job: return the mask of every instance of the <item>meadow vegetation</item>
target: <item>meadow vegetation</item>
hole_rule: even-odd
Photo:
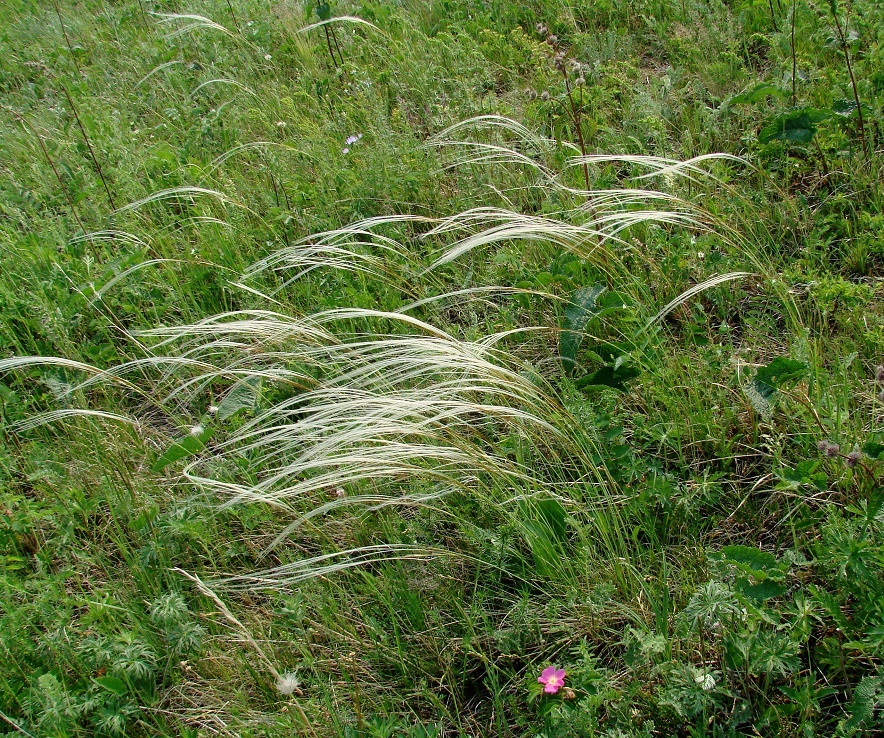
[[[874,0],[335,0],[1,0],[0,64],[0,736],[35,736],[576,737],[873,735],[884,729],[884,144],[884,5]]]

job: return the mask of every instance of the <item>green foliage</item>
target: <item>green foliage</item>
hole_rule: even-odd
[[[882,385],[874,376],[884,354],[884,220],[880,180],[884,75],[884,5],[868,0],[829,4],[655,0],[279,3],[262,0],[11,2],[1,19],[0,358],[61,356],[73,363],[3,369],[0,386],[0,704],[7,735],[62,736],[445,736],[872,735],[884,731],[884,556]],[[546,695],[536,677],[553,662],[567,671],[565,689]],[[690,170],[666,164],[720,152],[749,159],[699,159]],[[268,592],[278,567],[302,577]],[[355,349],[390,340],[373,364]],[[74,414],[82,408],[106,411],[138,424]],[[354,437],[362,444],[346,469],[337,465]],[[466,251],[428,271],[446,250],[467,243]],[[576,163],[581,136],[588,154],[619,154]],[[238,319],[252,322],[239,334],[218,327]]]

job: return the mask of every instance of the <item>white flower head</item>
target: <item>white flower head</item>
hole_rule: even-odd
[[[272,57],[272,55],[268,53],[264,57],[265,61],[271,61]]]
[[[715,688],[717,683],[713,674],[703,671],[705,672],[695,675],[695,682],[705,691],[710,691]]]
[[[294,673],[288,672],[278,677],[276,684],[277,691],[282,695],[289,696],[300,690],[300,681]]]
[[[198,436],[202,434],[205,430],[204,426],[200,424],[197,424],[190,429],[190,434],[194,436]]]
[[[277,121],[276,124],[277,127],[281,128],[285,128],[286,126],[286,122],[282,121]]]
[[[213,404],[208,407],[208,413],[213,414],[217,413],[219,411],[219,407]]]

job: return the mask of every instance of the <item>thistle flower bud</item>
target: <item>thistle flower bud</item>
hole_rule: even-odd
[[[862,457],[862,453],[858,450],[852,450],[845,458],[845,465],[849,468],[854,468],[858,464]]]
[[[546,39],[547,43],[551,45],[555,45],[558,43],[558,39],[557,35],[553,34],[549,34]]]
[[[878,397],[879,401],[884,402],[884,390],[882,390],[878,393]]]
[[[875,370],[875,375],[876,381],[880,383],[884,383],[884,365],[878,365]]]
[[[550,96],[549,91],[545,90],[541,93],[540,97],[544,102],[549,100]]]
[[[586,83],[585,77],[582,74],[576,78],[574,82],[575,86],[584,86]]]
[[[825,454],[828,448],[829,444],[829,440],[820,440],[817,444],[817,448],[820,453]]]
[[[830,443],[827,447],[824,453],[826,457],[831,458],[836,458],[840,453],[840,446],[837,444]]]
[[[539,35],[544,36],[548,33],[548,28],[544,23],[538,22],[535,27],[536,30]]]
[[[533,88],[529,87],[524,90],[525,96],[530,100],[536,99],[538,95],[536,91]]]

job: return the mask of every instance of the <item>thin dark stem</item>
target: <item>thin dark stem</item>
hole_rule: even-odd
[[[864,156],[867,155],[864,121],[861,108],[857,85],[853,71],[846,39],[845,34],[840,22],[835,3],[833,1],[831,8],[833,16],[840,39],[851,84],[855,103],[857,107],[858,124],[860,140]]]
[[[143,0],[138,0],[138,4],[141,12],[141,16],[144,24],[148,26],[145,8],[144,7]]]
[[[61,86],[70,104],[76,120],[86,143],[91,158],[101,180],[110,203],[112,210],[116,210],[115,203],[105,178],[100,164],[97,159],[85,129],[80,119],[75,105],[71,96],[66,87]]]
[[[328,26],[324,24],[323,28],[327,44],[328,51],[332,60],[334,66],[337,67],[338,63],[333,51]]]
[[[227,0],[227,4],[229,9],[230,14],[237,32],[242,33],[236,17],[230,0]]]
[[[792,0],[792,35],[790,41],[792,49],[792,107],[794,108],[797,104],[798,95],[796,86],[797,82],[795,76],[798,72],[798,61],[795,57],[795,6],[796,0]]]
[[[41,137],[34,127],[21,115],[15,111],[11,111],[16,119],[27,129],[33,134],[51,167],[68,202],[74,217],[84,234],[86,231],[75,205],[60,174]]]
[[[55,8],[60,24],[62,32],[66,42],[71,57],[77,70],[78,75],[82,73],[80,68],[70,40],[68,36],[60,9],[57,0],[53,0],[53,4]]]
[[[281,207],[278,188],[272,172],[268,168],[268,173],[273,189],[277,209]],[[287,224],[283,221],[283,238],[287,247],[290,247]]]
[[[770,9],[773,27],[775,32],[779,33],[778,25],[777,25],[775,13],[772,0],[768,0]]]
[[[344,60],[333,26],[330,26],[329,29],[336,49],[340,60],[340,65],[343,69],[344,64]]]
[[[586,158],[586,148],[583,136],[581,115],[573,97],[566,69],[562,66],[562,71],[565,83],[566,92],[571,108],[572,115],[582,156]],[[583,169],[586,190],[590,190],[590,182],[588,166],[585,160],[582,165]]]

